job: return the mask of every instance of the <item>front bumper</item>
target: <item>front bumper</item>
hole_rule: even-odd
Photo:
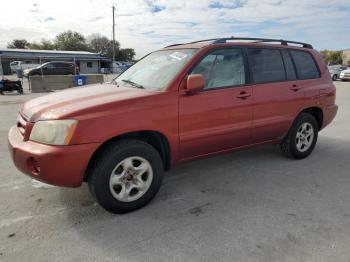
[[[342,80],[350,80],[350,75],[348,74],[340,74],[340,77],[338,77]]]
[[[8,145],[11,156],[16,167],[22,172],[37,180],[50,184],[58,186],[73,187],[77,187],[81,185],[83,181],[85,171],[91,157],[95,151],[102,143],[94,143],[65,146],[55,146],[42,144],[30,141],[23,141],[23,137],[16,126],[15,126],[10,129],[8,136]]]

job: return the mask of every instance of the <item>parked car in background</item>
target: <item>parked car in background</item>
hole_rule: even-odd
[[[112,73],[115,73],[120,74],[126,70],[133,65],[132,64],[131,62],[114,61],[112,64]]]
[[[85,181],[100,205],[110,212],[119,213],[129,212],[145,205],[152,200],[161,186],[164,171],[184,162],[235,150],[269,144],[279,144],[282,152],[291,159],[303,159],[310,155],[316,144],[319,131],[331,123],[339,108],[335,103],[336,90],[321,55],[308,44],[284,40],[251,38],[221,38],[168,46],[145,57],[119,76],[113,82],[58,92],[25,102],[19,113],[16,125],[10,129],[8,137],[11,156],[18,169],[35,179],[58,186],[77,187]]]
[[[34,68],[39,66],[40,64],[33,63],[32,61],[14,61],[10,63],[11,73],[15,73],[18,70],[24,70]]]
[[[347,69],[347,66],[339,65],[330,65],[332,66],[328,66],[328,69],[331,75],[332,80],[335,81],[340,78],[340,74],[342,71]]]
[[[350,68],[349,68],[345,70],[343,70],[340,74],[340,80],[345,81],[349,81],[350,79]]]
[[[27,69],[23,71],[23,75],[26,77],[37,75],[74,75],[79,72],[77,72],[76,65],[72,62],[61,62],[57,61],[59,62],[48,62],[41,65],[35,68],[31,69]]]

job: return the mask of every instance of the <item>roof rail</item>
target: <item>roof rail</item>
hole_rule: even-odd
[[[282,45],[288,46],[288,44],[295,44],[300,45],[304,48],[314,49],[312,48],[314,47],[310,44],[299,42],[286,40],[280,39],[274,39],[260,38],[240,37],[230,37],[226,38],[219,38],[202,40],[186,43],[187,44],[193,44],[203,42],[213,41],[212,42],[211,44],[223,44],[227,42],[228,41],[238,41],[242,40],[247,41],[254,41],[254,43],[264,42],[269,43],[274,42],[278,42]],[[184,45],[182,44],[175,44],[167,46],[165,48],[181,45]]]
[[[217,39],[211,44],[216,44],[225,43],[228,41],[243,40],[259,42],[280,42],[282,46],[283,45],[284,45],[288,46],[288,44],[296,44],[300,45],[305,48],[308,48],[313,49],[313,46],[310,44],[305,43],[301,42],[285,40],[281,39],[275,39],[259,38],[241,37],[230,37],[228,38],[223,38]]]
[[[191,42],[185,43],[174,44],[164,47],[165,48],[176,46],[187,44],[193,44],[202,42],[215,41],[220,39],[218,38],[214,38],[212,39],[208,39]]]

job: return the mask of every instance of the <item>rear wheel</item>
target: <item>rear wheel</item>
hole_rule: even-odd
[[[128,139],[108,145],[99,155],[95,160],[92,168],[89,173],[88,181],[90,190],[96,198],[99,204],[108,211],[114,213],[122,213],[129,212],[142,207],[152,200],[160,188],[164,172],[162,160],[157,151],[150,145],[142,141]]]
[[[294,122],[288,133],[280,145],[281,151],[287,156],[291,158],[298,159],[302,159],[310,155],[314,148],[317,141],[318,135],[318,124],[314,116],[310,114],[306,113],[301,113]]]

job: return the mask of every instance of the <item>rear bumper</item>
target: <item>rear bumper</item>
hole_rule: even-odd
[[[46,145],[30,141],[23,141],[23,137],[19,132],[18,128],[14,126],[10,130],[8,136],[8,147],[15,166],[22,172],[37,180],[53,185],[69,187],[78,187],[82,183],[85,171],[91,157],[100,144],[101,143],[95,143],[66,146],[56,146]]]
[[[327,106],[325,107],[323,112],[324,116],[323,117],[323,124],[321,129],[322,129],[332,122],[336,115],[338,110],[338,106],[336,105],[330,105],[332,106]]]

